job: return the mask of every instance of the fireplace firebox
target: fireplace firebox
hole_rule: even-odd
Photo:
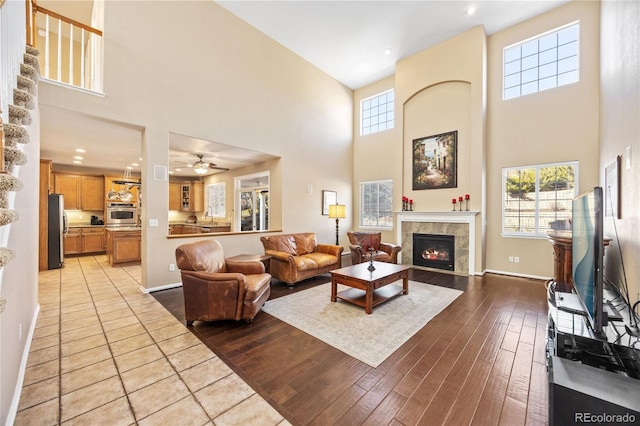
[[[441,235],[413,233],[413,265],[455,271],[455,243],[453,235]]]

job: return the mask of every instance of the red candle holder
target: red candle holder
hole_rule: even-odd
[[[469,194],[465,194],[465,201],[466,211],[469,211],[469,206],[470,196]]]
[[[456,198],[453,198],[452,201],[452,207],[453,205],[452,211],[456,211],[456,202],[457,202]]]

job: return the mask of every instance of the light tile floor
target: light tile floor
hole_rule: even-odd
[[[40,309],[30,351],[15,425],[129,425],[133,424],[148,425],[289,425],[287,421],[210,350],[152,296],[140,291],[141,266],[110,267],[105,256],[66,258],[64,268],[41,272],[39,276],[39,297]]]

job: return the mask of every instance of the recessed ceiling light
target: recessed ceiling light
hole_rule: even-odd
[[[174,174],[174,171],[170,171],[167,173],[171,174]]]
[[[78,148],[74,150],[77,152],[80,153],[86,153],[86,150],[82,148]]]
[[[179,172],[183,170],[180,168],[177,168],[174,170]]]
[[[473,5],[470,5],[466,10],[466,14],[469,16],[474,15],[477,10],[477,6]]]
[[[131,166],[126,166],[125,169],[131,170],[134,168]]]
[[[74,156],[73,158],[76,160],[83,160],[83,157],[81,156]]]
[[[387,48],[384,50],[384,54],[387,56],[389,56],[390,55],[392,51],[391,48]]]
[[[137,163],[132,163],[131,165],[134,167],[138,167],[140,165]]]
[[[76,164],[82,164],[82,161],[76,160],[74,160],[73,163]]]

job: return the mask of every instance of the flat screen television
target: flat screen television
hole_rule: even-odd
[[[607,323],[607,319],[603,304],[604,291],[603,272],[604,249],[603,234],[603,191],[601,187],[595,187],[594,189],[575,198],[572,203],[572,273],[573,283],[587,314],[588,319],[596,337],[603,337],[603,328]]]

